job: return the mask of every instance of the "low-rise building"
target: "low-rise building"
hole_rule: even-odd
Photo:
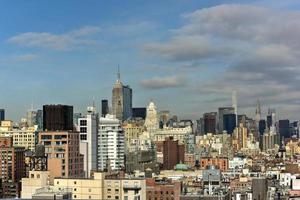
[[[35,146],[37,143],[38,130],[38,126],[25,127],[21,128],[17,128],[13,127],[13,122],[9,120],[5,121],[1,121],[0,132],[0,137],[10,137],[10,135],[13,139],[13,143],[14,147],[23,147],[26,149],[24,150],[29,150],[34,151]]]
[[[166,179],[147,179],[146,182],[146,188],[147,186],[146,193],[146,198],[144,199],[151,200],[174,200],[178,200],[180,199],[181,187],[181,183],[178,181],[173,181]]]

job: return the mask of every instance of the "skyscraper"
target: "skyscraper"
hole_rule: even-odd
[[[28,126],[33,126],[37,124],[37,112],[35,109],[34,111],[32,107],[31,109],[27,111],[27,122]]]
[[[238,124],[238,118],[237,103],[237,92],[234,90],[232,93],[232,106],[234,109],[234,113],[236,118],[235,123],[237,127]]]
[[[78,120],[78,127],[77,125],[78,130],[77,130],[80,134],[80,153],[84,155],[84,169],[85,177],[90,177],[90,174],[91,170],[95,170],[98,169],[97,166],[97,148],[98,140],[97,142],[98,130],[98,122],[99,124],[98,114],[95,113],[95,107],[88,107],[87,110],[87,115],[84,117],[80,117]]]
[[[63,105],[44,105],[43,108],[43,130],[46,131],[62,131],[73,130],[73,106]]]
[[[219,122],[219,132],[222,133],[224,129],[224,123],[223,116],[227,114],[235,114],[235,108],[231,107],[222,107],[218,109],[219,120],[218,124]]]
[[[290,124],[288,119],[284,119],[286,120],[279,120],[279,131],[280,139],[284,138],[282,137],[286,138],[290,138]]]
[[[144,107],[140,107],[136,108],[133,108],[132,111],[132,117],[134,118],[138,118],[145,119],[146,117],[146,108]]]
[[[0,121],[6,120],[5,119],[5,109],[0,109]]]
[[[232,134],[236,126],[236,115],[234,114],[224,114],[223,117],[223,128],[228,134]]]
[[[258,127],[259,123],[259,122],[261,119],[261,107],[260,102],[261,101],[257,100],[256,108],[255,115],[256,126]]]
[[[107,99],[103,99],[101,102],[101,116],[104,117],[109,113],[109,109],[108,100]]]
[[[259,129],[259,134],[262,135],[264,134],[266,127],[266,121],[262,119],[259,121],[258,131]]]
[[[121,81],[120,76],[120,72],[118,68],[118,77],[116,82],[113,88],[112,93],[112,111],[113,115],[115,115],[117,119],[122,120],[120,121],[126,120],[131,117],[132,117],[132,89],[128,86],[124,86]]]
[[[216,123],[217,113],[215,112],[209,112],[211,113],[206,113],[203,115],[204,123],[204,132],[205,134],[210,133],[211,133],[215,134],[216,132]]]
[[[98,143],[97,153],[98,167],[99,170],[104,170],[110,168],[113,170],[119,170],[125,166],[124,162],[125,146],[125,142],[124,133],[121,127],[121,122],[112,115],[108,115],[104,118],[103,116],[99,120]]]
[[[150,136],[154,136],[153,135],[159,128],[159,121],[158,117],[157,108],[153,102],[150,102],[147,108],[145,123],[145,126],[147,130],[150,134]]]

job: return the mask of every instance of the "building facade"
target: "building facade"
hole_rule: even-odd
[[[21,192],[20,182],[23,177],[25,177],[25,160],[24,153],[25,149],[22,147],[14,147],[13,144],[13,138],[11,137],[0,137],[0,161],[1,165],[0,172],[0,177],[2,184],[2,197],[5,198],[9,198],[20,197],[20,190]]]
[[[171,137],[167,138],[166,139],[163,143],[163,168],[166,170],[174,169],[175,165],[180,163],[184,163],[185,146],[183,145],[179,145],[177,139],[175,142],[174,139]]]
[[[43,130],[46,131],[68,131],[73,130],[73,106],[63,105],[44,105],[43,108]]]
[[[62,177],[66,178],[71,177],[84,177],[83,168],[83,156],[80,152],[79,147],[80,140],[79,139],[79,132],[63,131],[48,131],[46,132],[39,132],[39,144],[45,145],[45,153],[48,159],[47,160],[48,164],[48,169],[50,172],[51,181],[56,177]]]
[[[98,169],[97,151],[98,143],[98,125],[99,121],[98,116],[95,112],[95,108],[93,107],[88,107],[87,110],[87,115],[84,117],[78,119],[78,123],[77,130],[79,132],[80,142],[80,152],[84,157],[84,169],[85,177],[90,177],[90,174],[91,170],[95,170]]]
[[[21,129],[13,127],[13,122],[11,121],[3,121],[1,122],[0,131],[0,137],[10,137],[10,135],[13,139],[13,146],[16,147],[23,147],[26,149],[24,150],[29,150],[34,151],[35,147],[37,143],[38,135],[38,126],[28,127],[21,128]]]
[[[98,143],[97,153],[98,161],[98,170],[104,170],[110,168],[113,170],[119,170],[124,167],[124,163],[125,143],[124,133],[122,129],[120,120],[116,119],[113,115],[107,115],[104,119],[102,116],[99,120]]]
[[[132,89],[128,86],[124,86],[121,81],[120,78],[120,72],[118,72],[118,78],[113,88],[112,93],[112,114],[116,116],[116,118],[122,121],[126,120],[132,117]]]

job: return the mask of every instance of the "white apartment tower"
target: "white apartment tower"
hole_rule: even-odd
[[[85,177],[89,178],[91,170],[95,170],[98,169],[97,164],[98,164],[97,159],[97,146],[98,142],[97,138],[98,132],[98,116],[95,112],[95,107],[88,107],[86,116],[78,119],[78,125],[77,129],[80,134],[80,153],[84,155],[84,169]]]
[[[98,170],[104,170],[109,168],[113,170],[119,170],[124,167],[124,159],[125,147],[124,142],[125,140],[124,133],[121,126],[121,121],[117,119],[112,115],[106,115],[106,117],[101,117],[99,120],[98,143]]]

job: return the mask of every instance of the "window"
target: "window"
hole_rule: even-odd
[[[87,135],[85,134],[81,135],[80,136],[80,140],[87,140]]]
[[[31,178],[34,178],[34,174],[31,174]]]
[[[74,188],[74,191],[77,191],[77,188]]]
[[[86,133],[87,132],[87,128],[85,127],[80,127],[80,132],[82,133]]]
[[[59,184],[59,181],[57,181],[57,184]]]
[[[52,135],[42,135],[41,138],[42,140],[46,140],[50,139],[51,140],[52,139]]]
[[[40,174],[37,174],[37,178],[40,178]]]
[[[86,126],[87,124],[87,120],[80,120],[80,126]]]
[[[90,192],[91,192],[91,189],[87,190]]]
[[[115,199],[119,199],[119,196],[115,196]]]
[[[74,199],[78,198],[76,197],[78,196],[74,195]]]
[[[74,182],[75,186],[77,183],[75,180]]]

